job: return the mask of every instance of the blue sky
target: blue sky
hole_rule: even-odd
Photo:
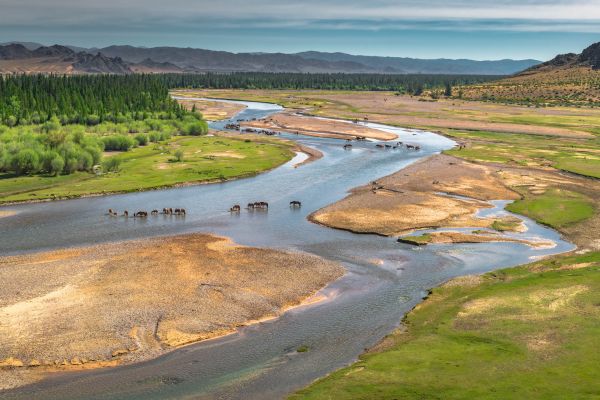
[[[533,58],[545,60],[564,52],[578,52],[591,43],[600,41],[600,0],[427,0],[308,0],[300,1],[278,0],[93,0],[0,0],[0,41],[34,41],[46,44],[62,43],[88,47],[115,44],[129,44],[141,46],[166,46],[193,47],[240,52],[295,52],[307,50],[338,51],[356,54],[400,56],[426,58],[467,58],[478,59]]]

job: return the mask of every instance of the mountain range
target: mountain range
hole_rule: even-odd
[[[27,42],[12,42],[0,44],[0,72],[112,73],[157,72],[288,72],[315,73],[372,73],[395,74],[460,74],[483,75],[510,75],[529,68],[541,62],[537,60],[511,60],[481,61],[462,59],[420,59],[395,57],[364,56],[341,53],[328,53],[311,51],[293,54],[277,53],[235,53],[202,49],[169,47],[156,47],[112,46],[101,48],[86,48],[56,45],[47,47],[37,43]]]

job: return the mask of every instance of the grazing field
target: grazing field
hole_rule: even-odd
[[[406,316],[403,328],[390,335],[379,345],[351,366],[340,370],[293,395],[291,399],[504,399],[512,398],[547,399],[561,398],[586,399],[600,397],[600,352],[596,351],[600,346],[600,252],[562,257],[483,275],[459,278],[433,290],[428,299]]]
[[[168,141],[135,148],[127,152],[106,153],[105,158],[118,158],[121,162],[119,170],[97,176],[91,173],[81,172],[68,175],[50,176],[23,176],[15,177],[9,174],[0,174],[0,202],[12,202],[79,197],[87,195],[145,190],[183,184],[224,180],[253,175],[285,163],[293,157],[293,143],[254,137],[242,139],[210,136],[208,137],[176,137]],[[176,156],[181,155],[180,162]]]

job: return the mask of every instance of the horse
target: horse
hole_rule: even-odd
[[[126,209],[123,214],[124,217],[128,217],[129,215],[128,211]]]
[[[151,215],[158,215],[158,210],[154,209],[156,210],[153,210],[151,211]]]
[[[253,203],[248,203],[247,205],[247,209],[252,210],[255,208],[255,204]]]
[[[301,206],[301,202],[296,200],[290,202],[290,207],[296,208],[296,207],[300,208]]]
[[[348,144],[346,144],[342,147],[346,150],[350,149],[352,148],[352,144],[346,143]]]
[[[384,145],[382,144],[376,144],[375,147],[380,148],[384,148]]]
[[[240,212],[241,209],[240,205],[235,205],[230,208],[230,212]]]
[[[137,217],[144,218],[148,216],[148,213],[145,211],[139,211],[134,214],[134,218]]]

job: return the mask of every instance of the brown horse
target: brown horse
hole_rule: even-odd
[[[128,211],[126,209],[123,214],[124,217],[128,217],[129,215]]]
[[[235,205],[230,208],[230,212],[236,212],[236,213],[241,211],[241,206],[236,204],[237,205]]]

